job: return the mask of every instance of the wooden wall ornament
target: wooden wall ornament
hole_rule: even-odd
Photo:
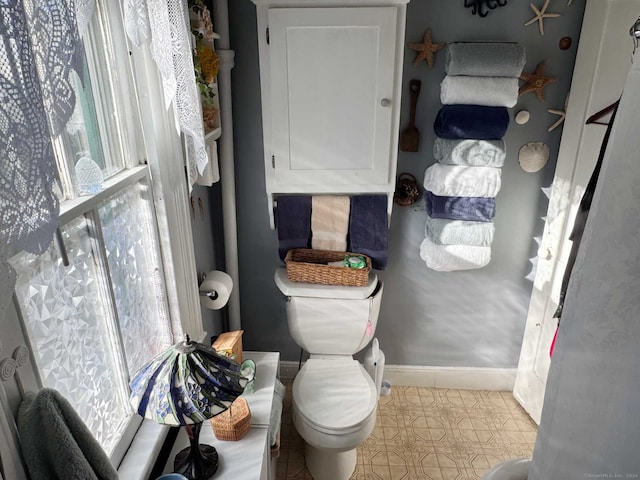
[[[483,18],[488,15],[489,11],[506,5],[508,0],[465,0],[464,6],[467,8],[472,8],[471,13],[479,16]]]

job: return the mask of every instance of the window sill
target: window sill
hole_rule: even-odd
[[[147,480],[149,477],[169,431],[169,427],[157,424],[149,420],[145,419],[137,432],[131,445],[125,455],[118,469],[119,478],[130,480]]]

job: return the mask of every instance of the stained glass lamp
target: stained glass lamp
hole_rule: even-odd
[[[154,358],[137,372],[130,384],[131,389],[130,402],[138,414],[158,423],[173,426],[184,426],[191,444],[175,456],[174,470],[192,480],[206,480],[216,472],[218,463],[218,454],[213,446],[199,444],[199,434],[203,422],[227,410],[233,401],[244,392],[245,388],[253,379],[255,372],[255,362],[248,360],[240,364],[229,358],[216,354],[212,348],[190,340],[188,336],[186,340],[171,347]]]

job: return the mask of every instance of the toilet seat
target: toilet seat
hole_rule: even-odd
[[[316,431],[332,435],[345,435],[358,431],[365,424],[369,424],[375,413],[377,402],[377,392],[373,381],[362,365],[351,357],[333,359],[321,358],[312,358],[307,361],[294,380],[293,389],[293,397],[296,411],[306,424],[310,426]]]

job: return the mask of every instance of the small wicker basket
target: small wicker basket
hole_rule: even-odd
[[[227,441],[236,441],[241,439],[251,429],[251,413],[248,404],[244,398],[238,397],[227,410],[210,419],[211,424],[215,435],[217,439]]]
[[[322,250],[304,249],[292,249],[287,252],[285,259],[287,274],[290,281],[331,285],[356,286],[366,286],[368,282],[368,276],[371,269],[371,260],[368,256],[357,253]],[[344,260],[345,256],[360,256],[365,258],[367,267],[357,269],[340,266],[331,266],[326,263]]]

